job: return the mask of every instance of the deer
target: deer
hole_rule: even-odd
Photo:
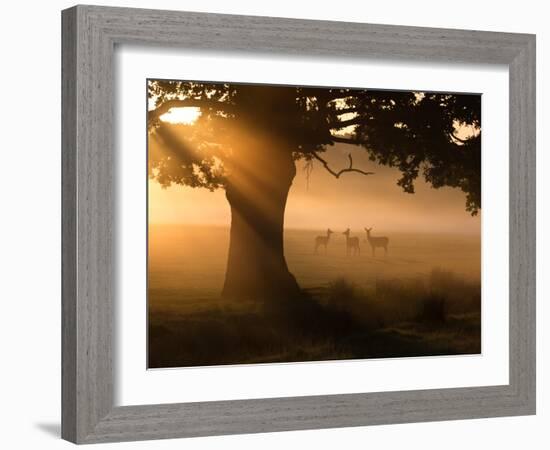
[[[350,229],[348,228],[345,232],[341,233],[346,236],[346,255],[350,257],[350,254],[356,255],[360,255],[359,237],[350,237]]]
[[[365,230],[367,234],[367,240],[369,243],[371,247],[372,251],[372,256],[375,256],[375,252],[377,247],[382,247],[385,251],[385,255],[387,255],[389,240],[389,238],[384,236],[376,237],[371,236],[372,227],[370,228],[365,228]]]
[[[334,232],[328,228],[326,234],[326,236],[317,236],[315,239],[315,244],[314,253],[317,254],[318,252],[318,248],[322,246],[323,246],[325,250],[325,255],[327,251],[327,245],[330,239],[330,235]]]

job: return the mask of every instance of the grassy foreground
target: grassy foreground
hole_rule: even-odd
[[[342,276],[322,285],[305,289],[303,298],[271,304],[259,302],[236,303],[206,302],[203,307],[178,312],[149,305],[149,368],[331,360],[396,357],[472,354],[481,353],[481,291],[480,284],[448,271],[434,269],[426,276],[420,275],[403,279],[382,278],[369,287],[360,286]]]

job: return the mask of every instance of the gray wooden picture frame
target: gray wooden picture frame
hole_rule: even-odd
[[[323,428],[535,414],[535,35],[380,25],[88,6],[77,6],[62,12],[62,438],[77,443],[87,443]],[[205,402],[154,405],[114,406],[113,386],[114,266],[113,258],[114,230],[114,97],[113,56],[116,44],[141,44],[195,49],[249,52],[284,55],[312,55],[333,58],[387,58],[420,61],[504,64],[509,68],[510,207],[509,352],[509,384],[497,386]]]

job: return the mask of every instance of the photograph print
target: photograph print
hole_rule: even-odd
[[[481,354],[481,98],[479,94],[233,83],[156,79],[147,79],[147,162],[148,166],[147,337],[148,368],[156,368]]]

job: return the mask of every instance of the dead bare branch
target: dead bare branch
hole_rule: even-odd
[[[350,172],[354,172],[359,173],[363,175],[373,175],[375,172],[369,172],[354,168],[353,165],[353,160],[351,154],[348,154],[349,164],[348,168],[342,169],[337,172],[330,168],[326,160],[321,157],[315,152],[313,152],[312,155],[314,158],[321,162],[321,163],[325,168],[328,172],[338,179],[342,174]]]

